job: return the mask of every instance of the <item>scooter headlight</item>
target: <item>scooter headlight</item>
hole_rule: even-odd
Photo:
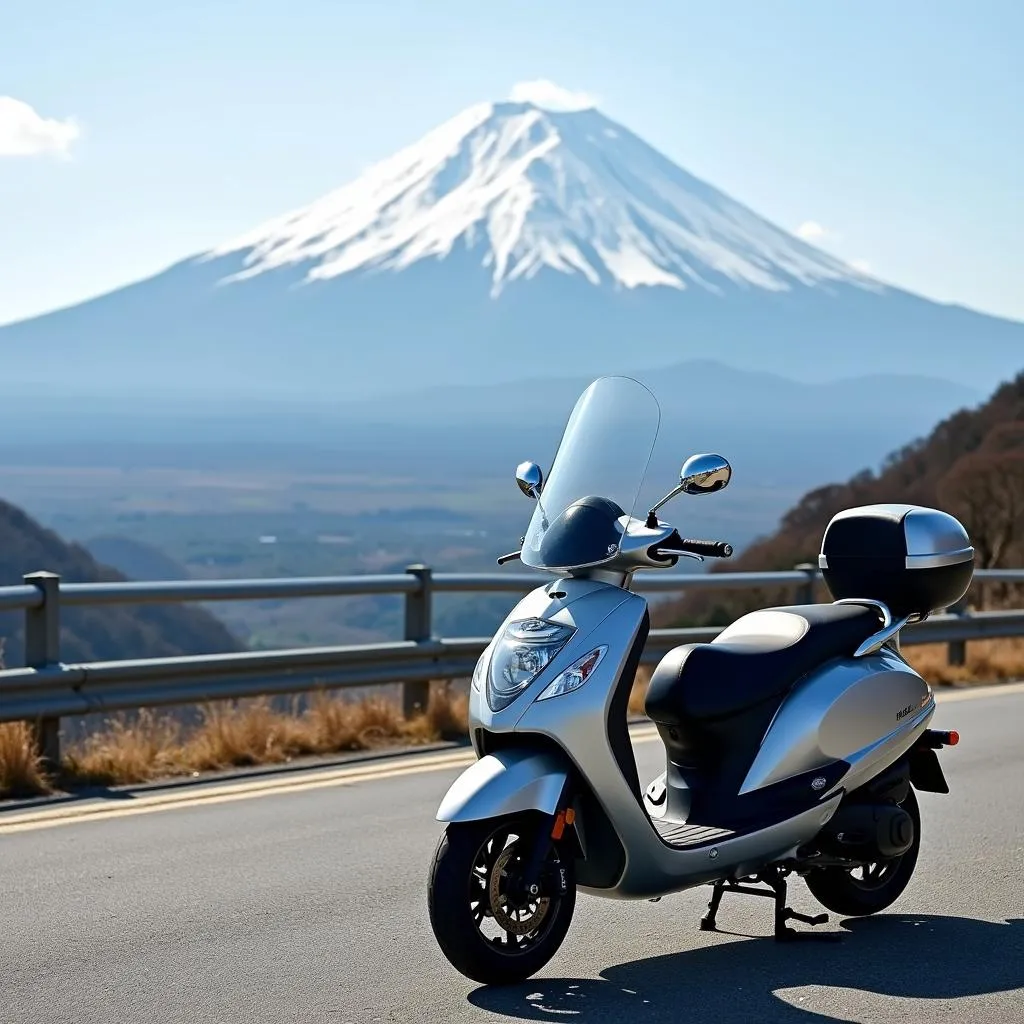
[[[535,700],[540,701],[572,692],[582,686],[592,674],[608,651],[607,645],[602,645],[585,655],[556,677],[539,695]]]
[[[510,623],[493,646],[486,678],[487,701],[492,711],[499,711],[509,706],[523,690],[529,686],[563,648],[576,630],[572,627],[542,619],[532,618]]]

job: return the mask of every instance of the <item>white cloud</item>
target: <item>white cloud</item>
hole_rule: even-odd
[[[862,273],[870,273],[872,269],[870,262],[865,259],[860,258],[851,260],[849,265],[854,269]]]
[[[796,235],[800,238],[806,241],[820,241],[828,237],[832,234],[819,223],[815,221],[804,221],[796,230]]]
[[[30,156],[47,154],[66,156],[72,143],[80,136],[80,130],[73,120],[60,120],[42,117],[28,104],[9,96],[0,96],[0,157],[11,156]]]
[[[597,97],[585,92],[568,90],[546,79],[538,79],[518,83],[512,87],[510,101],[529,103],[553,111],[575,111],[596,107],[598,102]]]

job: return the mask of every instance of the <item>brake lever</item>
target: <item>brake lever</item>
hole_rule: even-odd
[[[673,548],[670,549],[660,548],[655,550],[655,555],[659,557],[666,557],[670,556],[679,557],[688,557],[700,562],[704,562],[704,556],[691,552]]]

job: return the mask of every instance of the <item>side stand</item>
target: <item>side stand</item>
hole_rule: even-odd
[[[787,884],[785,876],[780,868],[765,869],[755,879],[769,888],[758,888],[729,880],[720,880],[714,883],[712,896],[708,906],[708,913],[700,920],[700,929],[706,931],[716,931],[716,918],[724,892],[732,892],[774,898],[774,939],[779,942],[812,939],[836,941],[842,937],[835,933],[822,933],[800,932],[787,926],[786,921],[793,920],[814,926],[826,923],[829,919],[828,914],[806,915],[797,912],[787,906]]]

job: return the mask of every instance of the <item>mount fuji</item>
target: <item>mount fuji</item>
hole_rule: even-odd
[[[354,400],[423,388],[654,369],[697,358],[811,382],[874,374],[926,374],[984,390],[1019,370],[1024,352],[1024,325],[922,298],[874,279],[781,229],[686,171],[594,108],[559,113],[523,101],[475,105],[328,195],[151,277],[84,303],[0,328],[6,391],[45,386],[53,394]]]

